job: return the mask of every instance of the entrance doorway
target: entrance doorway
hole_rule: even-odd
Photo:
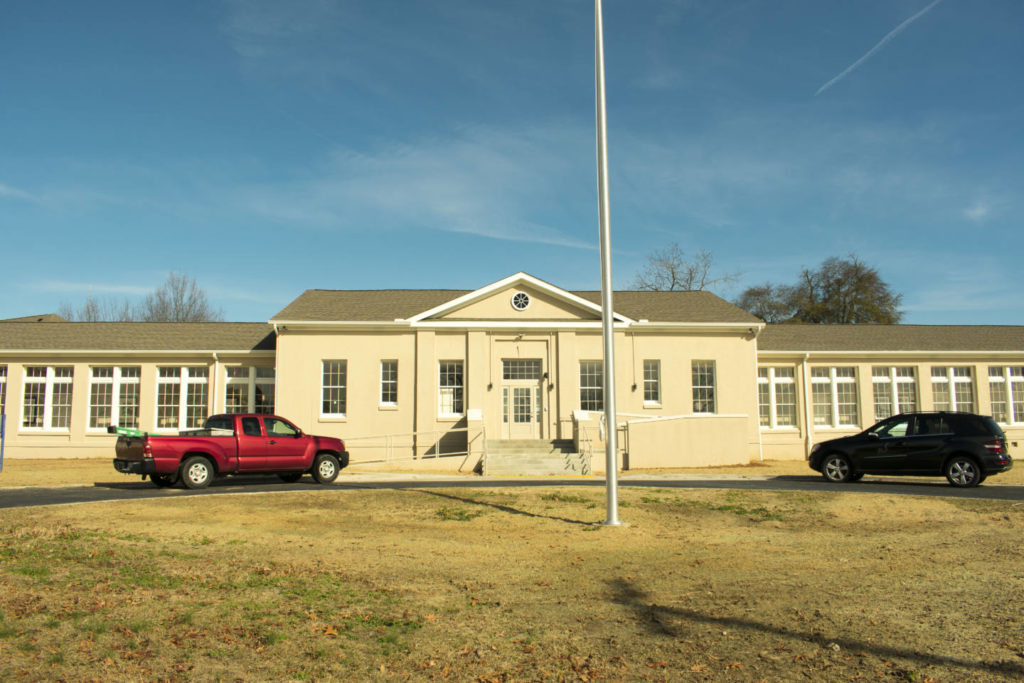
[[[503,359],[502,364],[502,398],[503,402],[502,421],[502,439],[542,439],[543,406],[542,401],[543,370],[541,359]]]

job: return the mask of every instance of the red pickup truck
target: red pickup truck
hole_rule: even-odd
[[[186,488],[195,489],[206,487],[215,477],[251,473],[273,473],[286,482],[298,481],[308,471],[318,483],[326,484],[334,481],[340,470],[348,465],[349,457],[342,439],[308,435],[286,419],[277,416],[257,414],[225,414],[208,417],[203,429],[184,432],[177,436],[148,434],[118,436],[114,468],[121,473],[148,475],[155,485],[165,487],[181,482]]]

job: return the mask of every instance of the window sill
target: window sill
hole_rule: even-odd
[[[400,407],[396,404],[378,404],[378,410],[383,412],[394,411],[398,411]]]
[[[347,422],[347,415],[321,415],[318,417],[318,421],[324,423],[338,423]]]
[[[659,402],[649,402],[645,401],[643,404],[643,409],[662,409],[663,405]]]

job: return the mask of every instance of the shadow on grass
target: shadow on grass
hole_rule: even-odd
[[[519,509],[506,505],[479,500],[471,497],[466,497],[435,491],[421,489],[416,492],[435,497],[494,509],[506,513],[533,518],[548,519],[585,527],[597,526],[597,522],[591,522],[552,515],[541,514]]]
[[[623,605],[631,609],[652,635],[676,638],[682,636],[681,630],[673,625],[673,621],[685,620],[689,622],[757,631],[787,638],[797,639],[824,647],[834,642],[846,651],[870,653],[884,659],[900,658],[938,667],[955,667],[966,670],[997,671],[1019,676],[1024,675],[1024,665],[1010,661],[990,662],[965,660],[947,656],[919,652],[908,649],[865,642],[839,636],[827,638],[819,634],[799,631],[749,619],[733,617],[718,617],[694,610],[655,604],[650,601],[650,595],[628,580],[620,578],[607,581],[613,592],[612,602]]]

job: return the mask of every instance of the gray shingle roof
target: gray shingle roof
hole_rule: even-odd
[[[368,322],[388,322],[398,319],[406,319],[471,293],[471,290],[307,290],[275,316],[271,320],[320,322],[335,321]],[[649,292],[623,291],[613,293],[613,304],[616,312],[635,320],[644,319],[655,322],[732,323],[757,324],[760,320],[709,292],[703,291]],[[571,294],[600,306],[600,291],[576,291]]]
[[[67,320],[58,314],[52,313],[42,314],[27,316],[6,319],[0,320],[0,322],[67,322]]]
[[[272,326],[265,323],[180,323],[50,322],[42,325],[23,322],[0,322],[0,350],[119,351],[124,350],[181,351],[214,350],[225,351],[275,350],[276,342]]]
[[[922,351],[1018,351],[1024,353],[1024,326],[928,325],[817,325],[769,324],[758,337],[758,348],[762,351]]]

